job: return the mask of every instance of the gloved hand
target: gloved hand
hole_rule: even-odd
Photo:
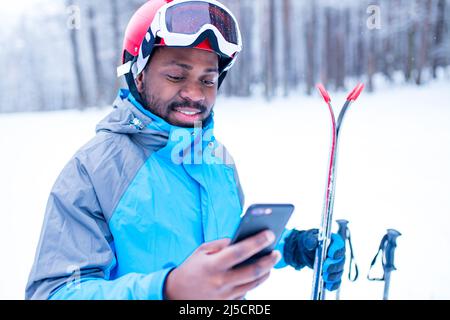
[[[288,237],[286,238],[284,248],[284,259],[287,264],[299,270],[306,266],[313,269],[316,250],[318,245],[318,229],[312,229],[304,231],[299,231],[294,229]],[[323,277],[325,284],[325,288],[330,291],[333,291],[338,289],[341,283],[345,260],[345,243],[341,236],[337,234],[331,234],[331,242],[328,249],[326,261],[324,261],[323,272]]]

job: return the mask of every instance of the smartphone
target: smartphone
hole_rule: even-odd
[[[259,258],[271,253],[279,241],[282,234],[294,210],[294,205],[290,204],[253,204],[248,208],[239,225],[234,235],[230,244],[234,244],[238,242],[254,235],[264,230],[270,229],[275,235],[275,240],[272,244],[250,258],[234,267],[235,268],[253,263]]]

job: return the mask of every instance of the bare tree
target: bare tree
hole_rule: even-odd
[[[110,0],[111,12],[111,19],[112,41],[114,49],[118,54],[114,55],[112,66],[113,70],[115,70],[116,65],[119,65],[121,61],[120,53],[121,51],[121,45],[120,40],[121,34],[120,27],[121,29],[120,18],[119,20],[120,15],[118,5],[118,0]],[[120,83],[117,77],[113,75],[113,84],[114,88],[113,89],[115,93],[118,90]],[[115,74],[115,72],[112,73]]]
[[[414,21],[409,24],[407,34],[407,53],[404,72],[405,79],[408,83],[411,80],[414,67],[416,39],[417,29],[417,23]]]
[[[305,31],[305,43],[306,59],[305,63],[306,75],[306,92],[309,96],[311,94],[314,87],[315,87],[316,75],[315,62],[317,53],[315,49],[316,42],[315,37],[317,30],[317,6],[315,1],[311,0],[309,7],[309,18],[305,19],[306,24]]]
[[[69,29],[69,38],[72,51],[73,66],[76,80],[78,96],[78,100],[80,109],[84,109],[87,104],[87,92],[84,80],[82,74],[82,69],[80,55],[78,35],[79,30],[76,25],[72,25]],[[66,5],[75,9],[73,0],[66,0]]]
[[[432,72],[433,78],[437,78],[437,69],[439,66],[446,65],[445,58],[445,54],[443,46],[444,42],[445,25],[446,17],[445,19],[446,5],[447,0],[438,0],[437,7],[436,21],[434,29],[433,53],[432,62]]]
[[[354,2],[346,1],[341,2],[309,0],[300,1],[288,0],[222,0],[236,16],[240,24],[244,42],[244,48],[222,87],[221,93],[231,96],[251,96],[257,88],[268,100],[280,93],[286,96],[300,86],[304,87],[307,94],[312,94],[317,80],[321,80],[336,90],[342,90],[347,80],[355,77],[367,80],[369,89],[374,89],[374,77],[377,73],[393,83],[395,72],[403,73],[404,81],[420,85],[430,80],[428,74],[437,78],[439,67],[450,72],[450,9],[449,0],[366,0]],[[120,61],[121,46],[125,23],[146,0],[99,0],[100,4],[82,0],[64,0],[50,10],[34,15],[32,22],[26,25],[27,30],[19,32],[26,35],[22,40],[12,37],[13,29],[3,28],[0,32],[1,57],[18,56],[23,63],[5,67],[9,76],[0,82],[0,90],[11,92],[11,97],[1,97],[1,112],[6,110],[8,101],[17,101],[14,106],[20,110],[46,110],[78,106],[83,108],[95,101],[99,103],[109,101],[123,82],[117,79],[115,70]],[[369,5],[381,6],[383,26],[380,30],[367,28],[367,10]],[[75,25],[61,28],[69,13],[63,10],[71,7],[78,10],[83,19],[81,29]],[[22,94],[10,89],[16,86],[8,82],[19,80],[11,75],[27,73],[30,80]],[[27,43],[37,43],[31,56],[14,46],[22,41]],[[70,72],[61,73],[54,69],[55,65]],[[39,24],[39,32],[32,29],[31,25]],[[56,51],[61,54],[55,56],[51,53]]]
[[[93,65],[95,83],[96,91],[96,103],[93,105],[98,105],[99,102],[104,103],[105,92],[108,88],[106,86],[107,82],[103,73],[101,61],[99,51],[99,41],[95,21],[96,15],[95,10],[92,4],[89,4],[88,7],[89,31],[89,36],[90,46],[92,51]]]
[[[251,87],[252,75],[255,63],[254,60],[254,54],[253,49],[251,45],[252,41],[252,28],[255,22],[254,15],[254,11],[252,10],[251,3],[247,0],[239,0],[239,21],[243,21],[242,28],[243,41],[245,44],[245,49],[241,54],[239,65],[240,74],[239,79],[239,91],[238,96],[247,96],[251,95]]]
[[[294,79],[293,71],[294,64],[292,60],[293,53],[293,49],[291,37],[294,31],[292,27],[292,23],[291,14],[293,11],[292,3],[291,0],[283,0],[283,28],[284,26],[283,37],[284,42],[283,49],[283,61],[284,59],[283,67],[284,73],[283,79],[284,95],[288,97],[290,89],[293,85]]]
[[[420,44],[418,56],[417,61],[417,65],[416,84],[421,86],[422,82],[422,74],[423,70],[426,65],[428,58],[429,47],[431,43],[429,40],[430,36],[430,28],[431,10],[432,0],[424,0],[426,1],[421,0],[419,5],[419,1],[417,6],[421,5],[422,20],[421,18],[422,26],[420,29]]]
[[[275,54],[275,46],[273,45],[275,38],[275,0],[269,0],[269,9],[266,16],[267,21],[265,25],[262,27],[266,29],[263,34],[265,37],[265,41],[266,61],[265,65],[266,71],[265,80],[265,95],[268,100],[271,100],[275,93],[276,84],[275,65],[276,67]]]

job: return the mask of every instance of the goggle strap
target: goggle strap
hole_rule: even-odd
[[[128,61],[127,63],[123,64],[118,67],[117,68],[117,77],[119,77],[123,76],[128,73],[129,73],[132,67],[132,61]]]

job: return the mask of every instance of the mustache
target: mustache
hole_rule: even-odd
[[[191,102],[186,101],[182,102],[173,102],[170,104],[169,105],[170,110],[174,111],[176,109],[181,107],[185,107],[194,108],[200,110],[203,114],[207,109],[208,108],[204,105],[200,103],[196,102]]]

